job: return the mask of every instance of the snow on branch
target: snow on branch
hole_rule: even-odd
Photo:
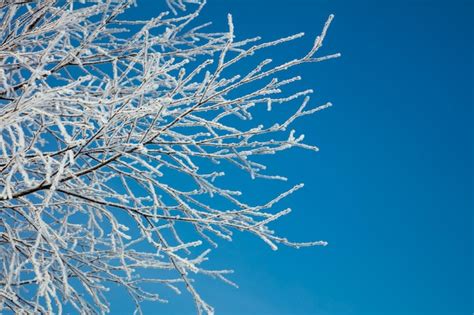
[[[194,285],[192,274],[208,275],[234,285],[227,277],[231,270],[209,270],[202,265],[208,259],[209,247],[217,247],[218,239],[231,240],[235,231],[250,232],[274,249],[281,245],[296,247],[322,245],[327,242],[292,242],[276,234],[269,225],[292,210],[278,209],[280,201],[304,186],[298,185],[259,205],[246,204],[238,187],[227,187],[219,182],[225,174],[221,165],[233,165],[255,178],[286,180],[283,176],[266,174],[264,165],[253,160],[255,156],[272,154],[295,147],[313,150],[318,149],[303,142],[304,137],[291,129],[295,120],[328,107],[330,103],[308,109],[310,90],[288,92],[287,86],[301,80],[298,76],[281,80],[277,77],[297,65],[337,58],[339,54],[318,56],[333,16],[330,17],[306,54],[279,64],[267,58],[246,72],[240,70],[256,52],[294,41],[304,35],[298,34],[268,42],[255,38],[240,40],[235,37],[232,16],[228,15],[228,29],[222,32],[208,32],[195,21],[206,2],[198,0],[166,0],[173,14],[163,13],[148,21],[121,19],[121,14],[136,1],[48,1],[16,1],[0,2],[0,311],[19,313],[62,313],[66,304],[84,315],[109,312],[107,292],[112,285],[125,288],[141,313],[140,303],[145,300],[166,302],[148,283],[162,285],[178,293],[184,288],[192,294],[198,313],[214,313],[213,308],[203,300]],[[274,105],[295,102],[300,104],[286,120],[267,125],[248,125],[257,107],[267,108],[270,119]],[[155,269],[161,273],[143,273]]]

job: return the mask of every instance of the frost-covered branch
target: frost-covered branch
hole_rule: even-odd
[[[326,108],[330,103],[308,109],[310,89],[288,94],[286,86],[300,80],[299,76],[279,80],[278,76],[294,66],[336,58],[338,54],[318,56],[333,16],[304,56],[278,64],[267,58],[243,74],[239,66],[260,50],[290,42],[304,36],[299,34],[268,42],[255,38],[239,40],[235,37],[232,17],[228,15],[228,29],[220,33],[205,32],[207,24],[197,25],[195,21],[206,2],[195,0],[166,0],[175,16],[166,12],[148,21],[129,21],[120,18],[132,1],[44,1],[6,1],[0,5],[0,310],[18,313],[61,313],[66,304],[85,314],[106,313],[109,309],[106,293],[112,284],[124,287],[136,304],[139,313],[142,300],[166,301],[155,292],[148,291],[147,283],[161,284],[179,293],[183,287],[193,295],[198,313],[213,313],[213,308],[203,300],[194,286],[192,274],[203,274],[234,284],[227,277],[229,270],[208,270],[202,266],[209,252],[208,245],[217,247],[217,239],[231,240],[235,231],[251,232],[275,250],[279,244],[295,247],[325,245],[323,241],[298,243],[279,236],[269,227],[270,223],[289,213],[291,209],[277,209],[279,201],[301,188],[302,183],[258,206],[244,203],[240,191],[223,186],[219,178],[225,175],[219,165],[230,164],[245,171],[253,178],[286,180],[280,176],[265,173],[265,166],[252,160],[255,156],[272,154],[294,147],[316,150],[291,128],[296,119]],[[286,120],[258,126],[248,124],[256,107],[265,107],[270,113],[274,105],[299,102],[300,106]],[[143,270],[160,270],[160,277],[144,277]]]

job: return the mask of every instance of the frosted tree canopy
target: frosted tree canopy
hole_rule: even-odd
[[[317,147],[303,143],[304,136],[292,129],[293,122],[300,117],[318,112],[332,104],[309,106],[309,90],[288,93],[287,84],[297,84],[301,77],[285,76],[286,70],[301,64],[320,62],[340,55],[318,55],[333,16],[329,18],[305,55],[280,63],[255,58],[256,52],[297,40],[303,33],[267,42],[258,38],[240,39],[235,37],[232,16],[228,16],[228,27],[220,32],[211,32],[197,20],[205,1],[167,0],[171,12],[164,12],[149,20],[125,20],[122,14],[133,1],[12,0],[0,3],[0,311],[7,313],[61,313],[73,308],[84,314],[108,313],[109,307],[107,292],[112,285],[124,287],[140,312],[140,301],[165,301],[162,287],[178,292],[187,290],[193,298],[198,313],[214,313],[213,309],[201,296],[194,285],[193,274],[203,274],[233,284],[227,277],[231,270],[216,270],[203,267],[211,248],[216,247],[220,238],[231,242],[234,232],[251,233],[274,249],[281,245],[296,247],[326,245],[325,241],[291,242],[267,226],[291,210],[278,208],[279,201],[301,188],[301,184],[257,205],[245,203],[241,196],[245,188],[235,182],[232,188],[219,182],[226,175],[221,166],[230,165],[247,173],[252,178],[287,180],[283,177],[265,173],[266,166],[253,160],[255,156],[274,154],[295,147],[317,151]],[[272,105],[294,106],[293,114],[281,121],[272,118]],[[251,112],[259,106],[268,109],[266,122],[254,122]],[[243,73],[239,65],[254,57],[256,62],[252,69]]]

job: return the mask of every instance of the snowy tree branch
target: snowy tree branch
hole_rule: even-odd
[[[275,250],[279,244],[295,247],[325,245],[325,241],[307,242],[292,242],[276,234],[268,225],[289,213],[291,209],[276,210],[280,201],[303,186],[298,185],[260,205],[250,205],[244,202],[240,191],[227,188],[218,179],[226,174],[220,169],[221,163],[227,163],[245,171],[253,178],[287,180],[282,176],[265,174],[265,166],[252,160],[255,156],[273,154],[295,147],[313,150],[318,149],[303,142],[304,137],[289,129],[295,120],[329,107],[329,103],[307,110],[311,89],[288,94],[284,88],[302,78],[298,76],[280,80],[276,77],[297,65],[335,59],[339,54],[318,56],[332,19],[331,15],[311,48],[301,57],[278,64],[267,58],[245,73],[238,66],[260,50],[291,42],[303,36],[299,34],[268,42],[261,42],[260,38],[237,40],[231,15],[228,16],[228,30],[220,33],[205,32],[206,24],[192,27],[206,1],[190,0],[166,0],[175,16],[166,12],[148,21],[127,21],[119,17],[134,1],[3,1],[0,9],[0,309],[17,313],[62,313],[66,304],[81,313],[92,314],[109,312],[107,292],[111,284],[124,287],[135,302],[139,313],[142,300],[166,301],[159,295],[144,288],[147,283],[161,284],[179,293],[181,285],[192,295],[198,313],[214,313],[213,308],[203,300],[194,285],[192,274],[208,275],[234,285],[227,277],[229,270],[207,270],[202,264],[207,258],[209,245],[217,247],[217,239],[231,240],[235,231],[251,232]],[[267,126],[242,123],[253,119],[252,113],[258,106],[272,110],[274,104],[289,103],[299,101],[301,106],[284,121]],[[169,271],[169,277],[149,278],[141,275],[144,270]]]

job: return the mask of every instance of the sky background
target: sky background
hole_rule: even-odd
[[[233,13],[237,38],[242,39],[259,35],[268,40],[304,31],[307,35],[304,39],[268,52],[264,56],[282,60],[305,54],[330,12],[336,16],[321,53],[342,52],[342,58],[323,63],[300,66],[289,74],[302,74],[304,80],[296,87],[316,89],[311,104],[315,106],[330,100],[335,106],[296,123],[297,131],[306,135],[307,142],[320,146],[320,153],[295,150],[267,159],[271,172],[290,177],[289,183],[256,182],[243,189],[250,199],[280,191],[302,181],[307,185],[283,204],[295,210],[272,227],[293,240],[327,240],[330,246],[300,249],[282,248],[275,253],[253,236],[238,234],[233,243],[223,243],[211,256],[210,268],[233,268],[236,273],[230,278],[240,285],[239,290],[216,281],[203,280],[196,285],[205,299],[216,308],[217,314],[267,314],[271,315],[328,314],[473,314],[473,172],[473,34],[474,2],[457,0],[443,1],[428,1],[256,0],[209,0],[198,22],[214,21],[213,30],[226,30],[226,13]],[[164,297],[171,299],[169,305],[144,303],[145,314],[193,314],[195,310],[190,296],[185,292],[181,297],[165,290]],[[141,18],[157,15],[164,7],[155,0],[138,0],[138,7],[128,12],[128,17]],[[112,296],[112,314],[130,314],[132,307],[120,293]],[[230,178],[236,186],[248,186],[237,178]]]

